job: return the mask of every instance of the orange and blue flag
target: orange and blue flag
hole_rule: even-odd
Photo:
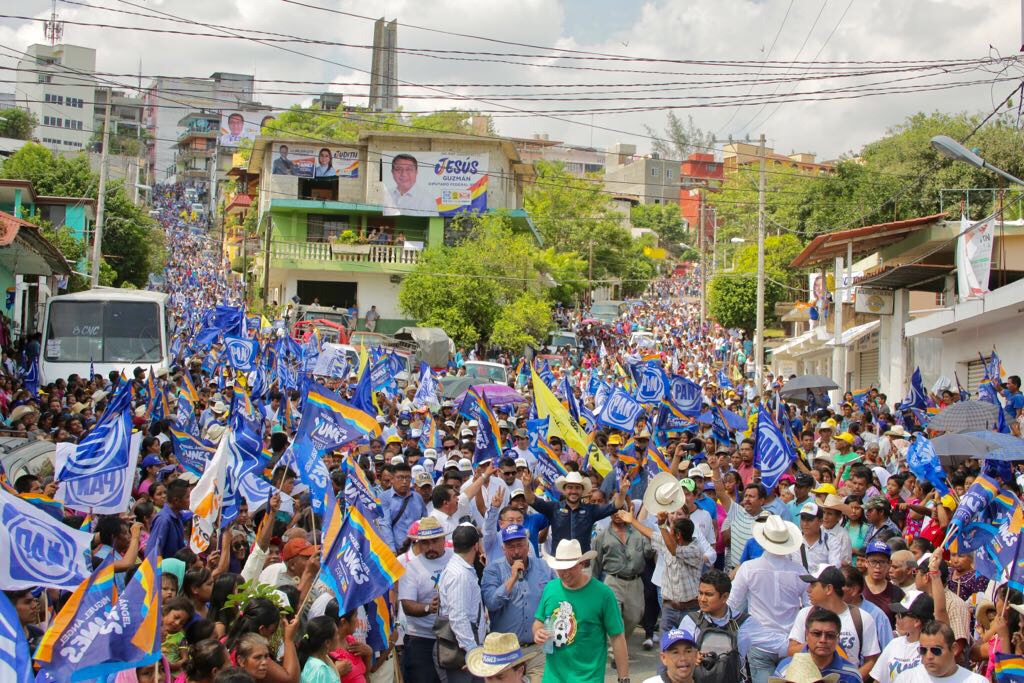
[[[367,604],[391,589],[405,571],[391,549],[378,534],[372,522],[366,518],[358,506],[350,506],[339,526],[335,526],[335,520],[340,516],[336,508],[325,534],[325,545],[327,549],[322,560],[322,578],[334,590],[342,613]]]
[[[995,666],[995,681],[998,683],[1024,683],[1024,656],[1008,653],[996,653]]]
[[[390,597],[390,590],[364,605],[367,614],[368,626],[366,641],[373,651],[375,659],[379,653],[386,652],[390,646],[390,640],[394,625],[394,613]]]
[[[658,474],[664,472],[671,472],[671,468],[663,453],[663,446],[657,436],[649,441],[646,453],[645,467],[649,478],[652,478]]]
[[[309,439],[317,452],[334,449],[357,440],[379,437],[381,433],[380,426],[374,417],[348,404],[336,393],[319,384],[310,384],[302,405],[303,414],[297,432]]]
[[[469,415],[478,422],[474,455],[474,463],[478,464],[488,459],[496,464],[502,455],[503,448],[498,420],[482,395],[471,388],[467,393],[464,405],[469,404]]]

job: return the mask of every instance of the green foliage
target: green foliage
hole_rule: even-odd
[[[519,297],[502,308],[495,322],[490,338],[491,344],[517,353],[528,345],[538,347],[553,328],[550,302],[530,291],[521,293]]]
[[[549,275],[558,285],[548,290],[548,297],[554,302],[559,302],[566,306],[572,306],[586,292],[587,268],[587,261],[579,257],[575,252],[567,251],[557,251],[552,247],[537,252],[534,266],[538,272]]]
[[[686,224],[681,215],[679,207],[674,204],[639,204],[631,209],[631,221],[634,227],[652,229],[658,236],[660,245],[674,253],[678,253],[681,249],[679,242],[688,242],[689,236]]]
[[[401,309],[424,326],[441,326],[458,345],[468,345],[490,340],[497,320],[506,306],[513,305],[526,292],[539,290],[538,251],[531,237],[513,232],[508,217],[500,214],[491,214],[480,217],[469,237],[456,247],[434,246],[425,251],[419,265],[403,280],[399,293],[399,302]]]
[[[126,129],[125,131],[113,131],[107,139],[110,145],[109,154],[120,155],[132,157],[142,156],[146,152],[148,142],[152,136],[144,129],[138,132]],[[90,145],[97,150],[102,150],[102,130],[95,130],[90,138]]]
[[[20,109],[13,109],[0,110],[0,137],[22,140],[27,140],[31,139],[33,131],[38,122],[34,114]]]
[[[738,275],[719,275],[711,279],[708,294],[709,314],[720,324],[726,327],[737,327],[749,332],[756,328],[756,276],[745,273]],[[765,282],[765,320],[767,324],[771,317],[775,302],[781,300],[784,289],[770,280]]]
[[[691,115],[684,123],[674,112],[668,111],[665,131],[659,136],[658,132],[649,126],[645,126],[648,136],[655,139],[652,145],[652,150],[667,159],[686,160],[690,154],[696,152],[708,153],[714,142],[714,133],[710,131],[705,131],[696,126]]]
[[[765,240],[765,271],[767,276],[795,287],[802,281],[801,273],[789,269],[789,264],[803,249],[803,243],[797,236],[785,233],[777,236],[773,235],[767,236]],[[744,273],[757,273],[757,243],[744,243],[736,253],[734,271]]]
[[[150,272],[159,265],[157,259],[162,236],[155,222],[143,209],[134,205],[121,182],[114,181],[107,184],[106,195],[106,216],[103,240],[103,255],[115,272],[114,283],[120,286],[130,283],[140,288],[145,286]],[[53,154],[41,145],[29,143],[5,161],[0,169],[0,177],[23,179],[32,182],[37,193],[45,195],[98,198],[99,177],[91,171],[87,158],[83,154],[69,158]]]
[[[417,115],[379,114],[365,110],[347,112],[340,108],[334,111],[325,111],[318,108],[304,108],[295,106],[267,124],[263,134],[286,136],[306,136],[315,141],[355,142],[360,130],[369,130],[409,132],[411,128],[432,132],[468,134],[473,132],[470,120],[474,112],[449,110]]]

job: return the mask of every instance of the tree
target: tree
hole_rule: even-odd
[[[142,156],[145,152],[149,140],[152,136],[144,129],[138,131],[131,129],[119,130],[115,128],[107,138],[110,146],[108,152],[111,154],[132,157]],[[98,151],[102,151],[102,141],[103,135],[102,130],[95,130],[90,138],[90,147]]]
[[[11,108],[12,109],[0,110],[0,137],[22,140],[27,140],[31,139],[32,133],[38,122],[34,114],[21,109]]]
[[[681,249],[679,242],[688,242],[689,236],[687,226],[681,215],[680,208],[674,204],[639,204],[631,208],[631,222],[635,228],[644,228],[652,230],[657,234],[661,246],[677,254]]]
[[[347,111],[340,107],[332,112],[314,108],[304,108],[296,106],[276,118],[267,125],[265,133],[287,136],[309,137],[312,142],[326,142],[330,141],[351,142],[357,141],[359,130],[372,130],[408,132],[413,129],[435,132],[463,134],[475,133],[472,124],[473,112],[457,110],[448,110],[416,115],[406,115],[393,113],[381,114],[367,110]],[[493,135],[493,126],[488,126],[488,133]]]
[[[528,345],[535,347],[540,346],[554,327],[550,302],[532,292],[523,292],[513,301],[503,306],[494,324],[490,339],[492,345],[517,353]]]
[[[765,271],[768,276],[776,280],[792,286],[799,285],[802,280],[801,272],[790,270],[789,265],[803,249],[803,241],[793,234],[768,235],[765,240]],[[735,258],[734,271],[744,273],[757,273],[757,243],[746,243],[736,253]]]
[[[684,123],[674,112],[669,111],[667,115],[667,124],[664,133],[660,136],[652,127],[645,125],[647,135],[654,139],[652,145],[653,151],[666,159],[685,160],[693,153],[711,153],[714,142],[714,133],[710,131],[705,131],[696,126],[691,115]]]
[[[132,203],[122,182],[114,181],[107,184],[106,193],[105,228],[103,239],[103,257],[116,273],[115,281],[119,287],[129,283],[141,288],[145,286],[150,272],[159,267],[159,245],[163,238],[154,220],[141,208]],[[83,154],[68,158],[58,155],[35,143],[28,143],[5,161],[0,169],[0,177],[23,179],[32,182],[38,194],[60,196],[98,198],[98,174],[92,173],[87,159]]]
[[[748,332],[754,331],[756,327],[756,296],[757,286],[756,275],[748,273],[724,274],[713,277],[709,285],[708,300],[709,314],[720,324],[729,328],[736,327]],[[775,302],[781,300],[783,288],[769,279],[765,284],[765,321],[771,321]]]

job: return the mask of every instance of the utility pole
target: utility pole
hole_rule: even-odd
[[[100,166],[100,173],[97,204],[97,214],[95,228],[91,269],[91,288],[99,287],[100,266],[102,255],[102,238],[105,219],[105,193],[107,178],[107,163],[109,142],[110,120],[112,92],[111,88],[107,88]]]
[[[588,244],[588,287],[587,294],[589,302],[589,305],[593,306],[593,286],[592,282],[593,278],[593,243],[591,240]]]
[[[758,393],[760,393],[763,380],[764,346],[764,316],[765,294],[765,224],[766,160],[766,142],[765,135],[761,133],[759,143],[759,157],[758,220],[757,261],[756,318],[756,326],[754,342],[755,354],[755,381]]]
[[[702,331],[706,320],[707,310],[707,299],[706,292],[708,281],[706,271],[706,263],[704,243],[705,239],[704,230],[704,217],[705,209],[703,201],[703,195],[700,195],[700,199],[698,203],[698,226],[697,247],[699,252],[700,262],[701,283],[700,292],[700,324]]]

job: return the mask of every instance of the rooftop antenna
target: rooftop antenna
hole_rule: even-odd
[[[52,0],[51,14],[50,19],[44,22],[44,34],[53,47],[62,40],[64,29],[64,22],[59,19],[56,10],[57,0]]]

